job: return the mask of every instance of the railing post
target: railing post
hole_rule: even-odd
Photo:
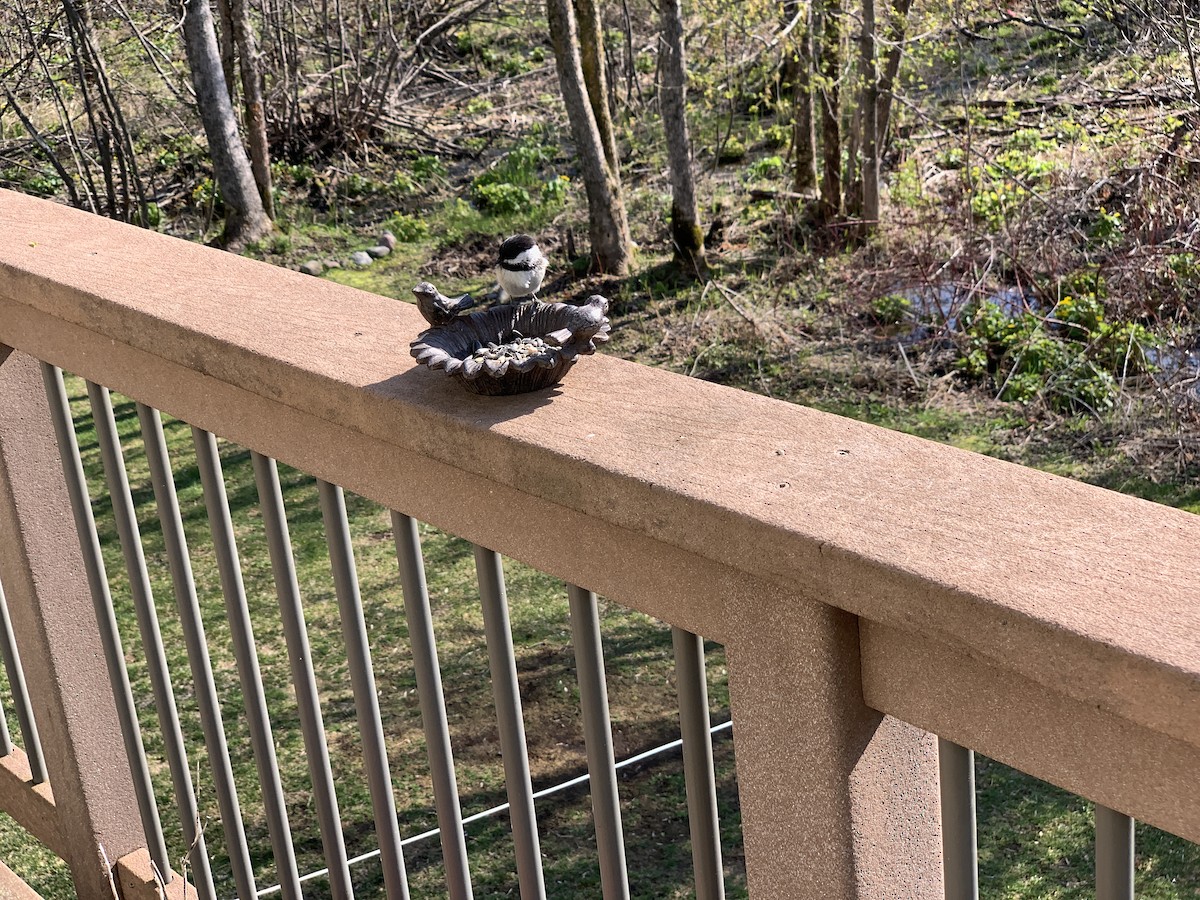
[[[857,617],[799,596],[771,601],[771,587],[746,585],[726,600],[729,628],[726,647],[749,891],[754,900],[805,898],[829,900],[943,899],[936,738],[867,707],[863,702]]]
[[[115,898],[111,867],[121,858],[146,845],[81,554],[37,361],[0,345],[0,571],[42,744],[70,867],[79,897]]]

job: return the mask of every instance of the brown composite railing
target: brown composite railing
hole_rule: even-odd
[[[52,796],[20,749],[0,760],[0,806],[68,862],[82,897],[110,895],[114,870],[129,896],[157,896],[154,836],[122,703],[120,647],[113,647],[69,465],[60,468],[54,393],[60,367],[84,378],[103,412],[103,385],[137,400],[150,453],[158,409],[192,424],[199,454],[214,434],[252,449],[265,520],[270,515],[273,459],[317,476],[335,569],[378,838],[391,897],[406,890],[379,719],[341,500],[342,487],[391,508],[398,543],[416,518],[475,544],[522,896],[541,896],[540,861],[504,596],[496,553],[522,561],[571,585],[573,625],[587,621],[596,593],[674,626],[698,895],[721,896],[705,698],[695,696],[698,635],[725,645],[749,895],[753,898],[971,897],[974,851],[970,748],[1096,801],[1098,897],[1130,895],[1132,816],[1194,841],[1200,826],[1200,518],[912,437],[609,358],[585,359],[555,391],[505,398],[474,397],[407,358],[407,343],[424,325],[414,307],[0,191],[0,349],[0,431],[0,570]],[[436,651],[419,684],[451,896],[469,895],[469,865],[452,866],[462,828],[448,753],[440,755]],[[623,857],[607,727],[586,722],[605,897],[622,896]],[[288,634],[314,793],[324,795],[319,698],[305,690],[302,610]],[[335,809],[318,810],[332,885],[345,863]],[[285,529],[271,551],[285,624],[291,597]],[[200,464],[210,521],[222,522],[219,460]],[[239,617],[236,548],[229,547],[222,574],[231,621]],[[422,593],[412,548],[399,545],[406,605]],[[227,798],[221,816],[232,858],[238,855],[236,797]],[[155,479],[160,516],[171,530],[169,472]],[[243,686],[253,696],[253,635],[243,631]],[[271,785],[270,733],[259,734],[261,783]],[[203,633],[188,656],[203,693]],[[210,758],[222,740],[210,715],[205,739]],[[277,869],[286,873],[287,841],[272,841]],[[601,709],[602,660],[587,710]],[[187,784],[176,783],[178,813],[187,820]],[[419,603],[410,611],[409,634],[421,632]],[[175,598],[189,605],[183,574]]]

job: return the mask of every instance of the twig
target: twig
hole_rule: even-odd
[[[897,347],[909,374],[918,390],[923,388],[910,362],[905,350],[902,342],[897,341]]]
[[[731,292],[717,281],[710,281],[709,284],[715,286],[734,311],[738,313],[742,318],[752,325],[756,332],[760,330],[760,323],[746,311],[739,306],[734,300]]]

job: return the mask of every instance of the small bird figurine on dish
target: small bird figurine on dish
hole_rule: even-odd
[[[500,245],[496,275],[499,285],[507,299],[518,299],[535,295],[542,283],[546,273],[548,260],[531,236],[524,234],[520,234],[508,238]]]
[[[422,282],[412,289],[417,299],[418,308],[424,318],[433,326],[442,326],[452,321],[462,312],[472,307],[475,303],[469,293],[456,298],[451,298],[444,295],[430,282]]]

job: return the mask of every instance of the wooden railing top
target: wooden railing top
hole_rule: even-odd
[[[471,396],[440,374],[415,367],[406,347],[425,324],[413,306],[7,192],[0,192],[0,340],[327,478],[349,469],[365,474],[352,487],[517,556],[536,556],[534,544],[549,545],[561,564],[549,568],[588,587],[618,592],[623,583],[665,584],[722,570],[734,578],[653,611],[719,639],[727,632],[720,592],[739,578],[774,587],[761,598],[769,615],[786,615],[793,595],[816,599],[884,624],[922,634],[1008,668],[1053,689],[1194,745],[1200,744],[1200,517],[899,433],[608,357],[584,358],[555,391],[509,398]]]

